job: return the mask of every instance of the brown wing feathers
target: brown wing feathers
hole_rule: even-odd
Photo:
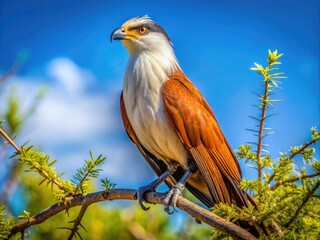
[[[237,160],[229,146],[217,122],[211,109],[201,94],[187,78],[182,71],[177,71],[169,80],[164,83],[162,91],[166,112],[169,119],[173,127],[186,147],[188,149],[205,180],[208,187],[215,202],[222,202],[231,203],[231,199],[235,198],[238,205],[247,205],[246,194],[238,188],[238,184],[241,180],[241,171]]]

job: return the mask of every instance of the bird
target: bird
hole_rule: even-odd
[[[129,53],[129,57],[124,75],[123,88],[120,98],[121,115],[124,127],[129,137],[156,174],[158,178],[146,186],[140,187],[137,191],[137,199],[143,211],[150,209],[143,204],[145,194],[150,191],[155,191],[163,181],[170,187],[164,199],[164,210],[171,215],[176,210],[177,200],[185,187],[206,206],[210,208],[217,203],[235,204],[240,207],[248,207],[250,203],[255,205],[253,198],[239,187],[242,175],[238,160],[222,131],[212,110],[205,98],[185,74],[178,62],[169,36],[161,26],[147,16],[131,18],[113,31],[110,37],[111,41],[120,40]],[[173,212],[169,209],[173,205]]]

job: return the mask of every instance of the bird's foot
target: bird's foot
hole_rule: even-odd
[[[164,211],[168,213],[170,215],[177,211],[176,209],[176,205],[178,197],[182,195],[182,192],[184,188],[184,184],[183,184],[179,182],[175,185],[174,185],[166,195],[164,199]],[[170,204],[174,205],[173,206],[174,211],[173,211],[170,211],[169,206],[170,208]]]
[[[155,191],[155,187],[153,183],[150,184],[142,187],[140,187],[137,191],[135,197],[138,201],[139,204],[142,209],[142,210],[146,211],[150,209],[150,207],[146,207],[143,203],[145,195],[148,192],[153,192]]]
[[[156,188],[164,181],[165,181],[168,176],[175,172],[176,168],[177,167],[172,167],[170,168],[169,168],[159,177],[158,178],[148,185],[141,187],[138,189],[135,195],[135,199],[137,199],[139,204],[142,209],[146,211],[149,210],[150,207],[145,207],[143,203],[145,195],[148,192],[155,192]]]

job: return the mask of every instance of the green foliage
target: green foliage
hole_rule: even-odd
[[[37,151],[33,150],[33,147],[22,147],[20,151],[17,154],[20,163],[25,165],[30,168],[24,171],[30,171],[37,172],[42,178],[39,184],[46,183],[47,186],[50,186],[53,191],[53,195],[55,196],[57,200],[62,201],[67,197],[73,195],[76,188],[69,180],[65,181],[61,179],[62,173],[58,174],[53,166],[56,161],[51,161],[49,156]]]
[[[21,220],[25,220],[30,221],[31,217],[30,214],[31,213],[25,210],[23,211],[23,215],[18,216],[18,219]]]
[[[101,185],[103,188],[107,189],[111,189],[115,188],[116,184],[111,182],[108,178],[103,178],[105,179],[100,179]]]
[[[4,205],[0,205],[0,239],[5,239],[9,234],[13,224],[15,223],[15,218],[13,217],[7,218],[5,213],[6,207]]]
[[[311,128],[311,141],[299,146],[294,146],[289,150],[289,154],[285,152],[280,152],[280,156],[274,161],[270,155],[266,151],[262,149],[264,138],[269,134],[263,134],[264,130],[271,130],[264,127],[265,121],[269,115],[267,113],[268,108],[274,100],[270,100],[270,92],[277,88],[279,83],[274,79],[283,78],[283,73],[276,73],[270,74],[270,71],[279,70],[273,66],[280,64],[279,59],[282,55],[269,50],[268,65],[265,69],[261,64],[255,64],[256,68],[251,68],[263,76],[264,86],[264,95],[259,96],[261,114],[257,117],[251,117],[259,122],[258,130],[256,131],[258,139],[257,144],[252,144],[258,148],[254,151],[251,145],[241,145],[236,153],[239,158],[244,159],[246,163],[251,164],[251,167],[258,171],[258,178],[253,180],[245,179],[240,183],[240,187],[251,194],[255,198],[258,208],[251,206],[242,209],[235,206],[229,206],[225,204],[218,204],[213,207],[212,211],[223,217],[232,221],[243,220],[256,227],[259,232],[263,234],[260,223],[263,223],[270,235],[268,239],[320,239],[320,197],[319,192],[320,188],[320,164],[318,160],[314,158],[315,149],[310,146],[320,140],[320,133],[315,127]],[[214,239],[228,239],[227,236],[215,230],[213,234]],[[298,168],[299,165],[297,156],[301,156],[305,163],[302,167]],[[280,234],[275,224],[281,229],[283,236]]]
[[[90,155],[91,159],[89,160],[85,160],[85,162],[84,166],[77,170],[77,172],[73,177],[72,183],[77,186],[76,187],[73,194],[77,195],[80,194],[82,195],[88,192],[89,188],[88,187],[88,182],[90,177],[93,178],[97,178],[102,170],[101,168],[97,168],[99,167],[104,163],[106,158],[101,155],[99,155],[96,160],[90,150]]]
[[[256,161],[256,153],[252,151],[251,146],[252,145],[247,144],[246,145],[242,145],[238,147],[239,152],[238,150],[237,154],[238,158],[243,159],[245,159],[246,164],[249,161],[254,161],[252,162]]]
[[[311,134],[313,142],[314,141],[319,141],[320,139],[320,132],[318,131],[317,131],[316,127],[312,127],[311,130]]]
[[[91,151],[90,154],[90,160],[85,160],[84,166],[77,170],[71,181],[70,180],[64,181],[61,177],[64,173],[57,173],[54,166],[56,160],[51,161],[49,156],[35,150],[33,150],[33,147],[22,147],[20,151],[15,155],[19,157],[19,162],[29,167],[30,168],[24,171],[30,171],[37,172],[42,178],[39,184],[46,183],[46,186],[50,186],[54,197],[59,201],[64,201],[67,197],[79,195],[84,195],[89,192],[89,188],[88,181],[92,178],[98,178],[99,174],[102,170],[100,167],[105,161],[107,159],[100,154],[96,159]],[[114,187],[116,185],[103,179],[103,183],[110,188]]]
[[[61,186],[63,181],[60,178],[62,174],[58,174],[55,170],[53,166],[56,161],[56,160],[51,161],[49,156],[35,150],[34,151],[32,146],[30,147],[22,147],[20,151],[15,155],[19,157],[19,162],[28,166],[29,166],[30,170],[25,170],[28,171],[33,171],[38,173],[45,179],[39,183],[41,184],[46,181],[47,181],[47,185],[51,185],[52,188],[54,184]]]
[[[263,77],[263,81],[269,84],[269,86],[267,86],[267,91],[272,91],[274,87],[278,87],[278,82],[274,79],[285,78],[283,75],[284,74],[283,72],[279,72],[270,74],[271,71],[275,71],[280,69],[273,67],[282,63],[278,62],[278,60],[284,55],[282,54],[278,54],[278,51],[276,50],[272,53],[269,49],[268,52],[268,66],[264,68],[261,64],[253,63],[256,67],[250,69],[258,72],[257,73],[262,75]],[[266,103],[268,102],[264,100],[262,96],[261,95],[260,100],[266,102]]]

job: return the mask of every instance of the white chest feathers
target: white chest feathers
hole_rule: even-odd
[[[187,153],[181,141],[170,124],[165,113],[161,90],[162,91],[162,84],[168,79],[168,74],[177,69],[166,69],[166,63],[158,64],[155,59],[150,59],[150,56],[141,56],[137,58],[131,57],[128,63],[124,81],[123,91],[123,95],[126,112],[133,129],[142,145],[151,153],[168,164],[174,164],[178,163],[184,167],[187,167]],[[173,64],[168,61],[167,65]]]

